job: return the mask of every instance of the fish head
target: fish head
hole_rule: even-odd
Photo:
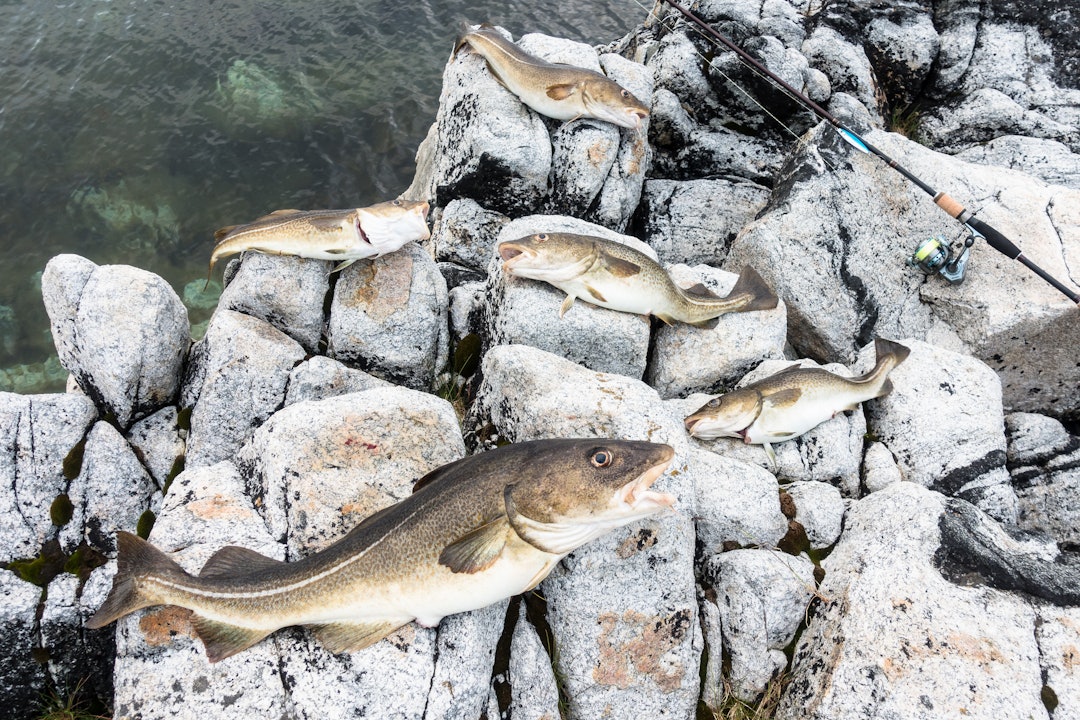
[[[411,241],[421,241],[430,238],[430,233],[427,223],[428,203],[424,201],[412,201],[398,199],[355,210],[355,225],[360,237],[370,245],[377,255],[395,251]]]
[[[589,269],[598,256],[595,244],[583,236],[560,233],[539,233],[515,240],[502,242],[498,246],[498,252],[503,261],[503,271],[516,276],[556,283],[574,279]]]
[[[522,539],[543,551],[555,554],[565,554],[612,529],[672,507],[676,498],[669,494],[650,490],[651,486],[665,471],[674,457],[674,450],[670,445],[647,442],[606,439],[571,439],[535,442],[535,456],[530,458],[523,472],[506,486],[504,493],[507,515],[513,528]]]
[[[744,388],[714,398],[686,418],[684,422],[687,431],[691,436],[708,439],[723,437],[743,437],[746,430],[760,414],[762,406],[762,396],[756,389]]]
[[[614,124],[618,126],[636,130],[640,128],[643,120],[649,117],[649,109],[633,93],[614,82],[601,76],[583,81],[581,89],[582,102],[591,116]]]

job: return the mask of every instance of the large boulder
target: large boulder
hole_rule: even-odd
[[[327,355],[344,363],[354,365],[386,380],[422,390],[430,389],[436,375],[446,363],[448,353],[447,302],[446,282],[428,253],[413,242],[398,251],[370,260],[361,260],[343,271],[336,285],[330,312]]]
[[[324,305],[329,286],[329,275],[334,266],[330,261],[249,252],[244,254],[238,270],[232,276],[220,297],[217,307],[244,313],[264,320],[298,342],[309,352],[317,351],[324,329]]]
[[[70,482],[80,471],[85,437],[98,415],[94,403],[84,396],[73,394],[58,394],[31,396],[0,393],[0,538],[0,563],[36,557],[46,541],[54,537],[57,531],[51,510],[58,497],[66,494]]]
[[[1018,525],[1031,532],[1046,532],[1059,543],[1073,547],[1080,547],[1080,509],[1073,501],[1080,489],[1080,437],[1069,433],[1057,420],[1044,416],[1025,413],[1015,413],[1004,417],[1008,440],[1007,465],[1019,504]]]
[[[185,307],[168,283],[154,274],[129,266],[99,266],[77,255],[58,255],[49,262],[42,276],[42,294],[61,361],[105,414],[114,415],[120,426],[126,428],[134,420],[173,402],[179,388],[181,367],[190,344],[190,328]]]
[[[1043,686],[1035,613],[1029,601],[976,584],[954,584],[944,578],[933,563],[942,539],[939,522],[945,512],[947,499],[914,483],[904,482],[887,487],[854,504],[848,514],[845,531],[837,546],[823,563],[826,577],[818,589],[822,599],[796,646],[789,682],[776,717],[805,720],[845,717],[947,718],[1049,718],[1040,696]]]
[[[187,443],[186,467],[211,465],[231,457],[261,424],[283,404],[290,372],[305,356],[305,351],[297,342],[262,320],[230,310],[218,310],[212,319],[205,337],[192,349],[192,360],[185,379],[181,403],[184,408],[192,408]]]

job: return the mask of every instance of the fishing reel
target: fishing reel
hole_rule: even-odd
[[[909,266],[917,268],[927,275],[939,274],[951,284],[959,284],[963,282],[970,249],[974,243],[977,233],[972,231],[965,240],[961,249],[955,255],[953,245],[940,236],[931,237],[919,244],[915,251],[906,261]]]

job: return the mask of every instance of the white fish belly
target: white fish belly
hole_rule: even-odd
[[[801,399],[792,407],[780,409],[764,408],[759,415],[746,431],[745,437],[748,443],[764,443],[781,442],[804,434],[818,425],[830,419],[857,400],[836,396],[823,395]]]
[[[661,307],[662,302],[649,287],[635,287],[628,283],[604,282],[590,282],[586,279],[574,279],[558,286],[564,291],[592,304],[619,311],[638,314],[651,314]],[[603,300],[597,299],[593,294],[593,290],[601,295]]]

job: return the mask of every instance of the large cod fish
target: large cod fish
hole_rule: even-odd
[[[787,441],[801,435],[844,410],[853,410],[863,401],[887,395],[894,388],[887,375],[909,356],[910,351],[907,347],[879,337],[875,341],[876,365],[870,372],[856,378],[844,378],[820,368],[790,367],[746,386],[714,398],[685,419],[685,427],[691,436],[708,439],[723,437],[739,437],[749,444],[762,444],[771,462],[776,466],[776,458],[771,443]]]
[[[292,255],[307,258],[339,261],[332,271],[340,271],[359,259],[377,256],[398,250],[408,242],[428,239],[430,235],[426,220],[428,204],[422,201],[393,200],[364,208],[336,210],[279,210],[248,223],[224,227],[216,231],[215,238],[218,242],[213,251],[210,262],[210,273],[219,259],[249,250],[276,255]]]
[[[495,78],[526,105],[542,115],[565,121],[584,117],[606,121],[622,127],[637,129],[649,114],[649,109],[629,91],[599,72],[564,64],[551,63],[527,53],[501,35],[492,25],[485,23],[476,29],[463,32],[456,42],[454,56],[466,45],[483,57]]]
[[[416,482],[412,496],[367,518],[335,544],[298,562],[284,563],[237,546],[224,547],[211,557],[198,576],[191,576],[160,550],[130,533],[118,533],[118,569],[109,597],[85,625],[97,629],[137,609],[155,605],[176,605],[192,610],[194,628],[204,644],[211,663],[245,650],[282,626],[307,625],[330,652],[364,649],[412,620],[433,627],[446,615],[479,608],[535,587],[566,554],[608,531],[673,506],[675,497],[648,489],[667,467],[675,454],[670,445],[607,439],[555,439],[522,443],[472,456],[436,469]]]
[[[515,240],[502,242],[498,247],[504,271],[516,276],[544,281],[566,292],[567,296],[560,309],[560,318],[568,311],[578,297],[591,304],[624,312],[655,315],[669,325],[679,321],[702,327],[709,327],[713,319],[722,314],[776,308],[778,297],[760,275],[749,266],[744,267],[734,287],[726,297],[720,298],[699,284],[689,289],[679,288],[658,263],[640,251],[618,242],[597,237],[565,233],[541,233]]]

